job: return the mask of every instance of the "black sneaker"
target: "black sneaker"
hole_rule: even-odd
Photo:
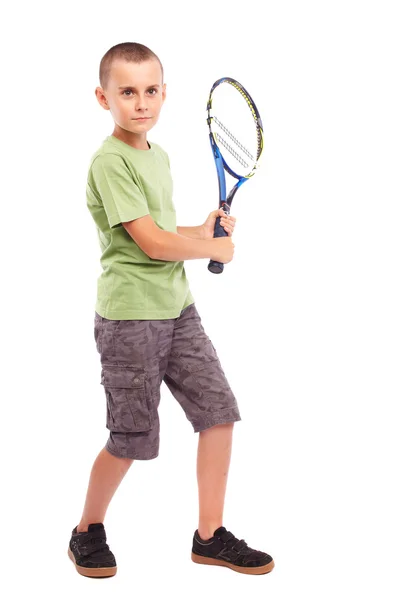
[[[241,573],[254,574],[264,574],[270,572],[274,567],[274,562],[271,556],[266,553],[250,548],[243,539],[240,540],[222,526],[215,530],[213,537],[207,540],[203,540],[199,535],[198,530],[194,532],[191,558],[195,563],[211,565],[225,566]]]
[[[82,575],[89,577],[110,577],[115,575],[117,570],[116,561],[114,556],[106,542],[106,532],[102,523],[95,523],[89,525],[87,532],[77,532],[77,526],[73,529],[71,538],[68,549],[68,555],[75,565],[76,570]]]

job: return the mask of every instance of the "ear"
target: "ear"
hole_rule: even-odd
[[[162,89],[162,101],[164,102],[166,98],[166,83],[164,83]]]
[[[104,91],[101,87],[97,87],[95,90],[95,94],[98,101],[101,106],[106,110],[110,110],[107,99],[104,93]]]

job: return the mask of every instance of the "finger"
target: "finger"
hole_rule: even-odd
[[[233,228],[235,226],[235,222],[230,221],[226,219],[221,219],[221,226],[228,226]]]

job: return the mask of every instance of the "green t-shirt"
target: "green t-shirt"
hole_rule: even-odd
[[[102,254],[100,260],[103,270],[97,281],[97,298],[95,309],[100,316],[114,320],[138,319],[143,320],[176,318],[185,307],[194,302],[184,268],[184,262],[153,260],[139,248],[121,223],[150,214],[158,227],[166,231],[177,233],[175,208],[172,199],[173,186],[168,155],[158,144],[152,142],[148,151],[136,149],[113,136],[108,136],[91,158],[87,181],[87,206],[96,224]]]

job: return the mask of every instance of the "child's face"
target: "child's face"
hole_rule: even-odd
[[[137,134],[140,138],[146,138],[146,133],[157,123],[163,102],[166,96],[166,84],[162,84],[162,77],[161,68],[157,60],[150,60],[139,63],[117,60],[113,62],[106,91],[100,87],[96,88],[96,97],[105,110],[110,110],[115,123],[122,129],[133,134]],[[144,117],[144,120],[137,120]]]

